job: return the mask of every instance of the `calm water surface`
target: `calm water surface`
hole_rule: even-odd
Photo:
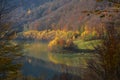
[[[51,53],[49,52],[47,47],[48,43],[49,42],[25,42],[24,45],[24,57],[22,59],[23,63],[22,72],[25,76],[29,76],[38,77],[44,76],[46,79],[46,80],[53,77],[55,75],[59,75],[61,73],[69,73],[74,75],[78,75],[78,76],[83,74],[84,73],[84,69],[86,65],[85,58],[84,59],[85,54],[83,57],[79,58],[77,58],[81,56],[81,52],[79,55],[79,53],[73,54],[65,54]],[[80,61],[82,62],[79,62]]]

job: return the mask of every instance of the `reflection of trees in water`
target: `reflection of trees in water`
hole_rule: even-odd
[[[34,71],[34,68],[41,68],[41,70],[38,69],[38,70],[39,72],[37,72],[38,75],[39,73],[40,72],[41,73],[42,69],[42,68],[47,70],[50,71],[49,70],[53,72],[53,73],[48,74],[48,75],[52,74],[56,76],[54,76],[55,80],[56,78],[59,79],[56,77],[60,77],[64,75],[65,73],[67,78],[67,76],[75,77],[75,76],[80,78],[81,77],[82,77],[85,72],[85,69],[77,67],[71,67],[61,64],[56,64],[51,62],[47,62],[40,59],[36,59],[32,57],[25,57],[25,58],[21,60],[25,61],[27,61],[23,63],[25,63],[31,64],[31,65],[33,68]],[[47,74],[49,72],[46,71],[47,72],[42,72],[43,73]],[[31,62],[29,63],[29,59]],[[29,65],[28,67],[30,67]],[[47,75],[46,77],[48,77]],[[73,78],[72,80],[74,80]]]
[[[62,73],[58,75],[56,75],[51,79],[54,80],[82,80],[80,76],[70,74],[66,73]]]
[[[85,54],[79,53],[67,53],[63,54],[55,53],[48,53],[48,57],[51,62],[58,64],[63,64],[69,66],[77,67],[84,68],[85,68],[89,65],[87,63],[89,59],[94,58],[95,59],[96,58],[95,54],[91,53],[93,54],[87,53],[83,53]]]

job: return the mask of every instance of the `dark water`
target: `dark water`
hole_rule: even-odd
[[[23,58],[24,60],[24,64],[22,68],[22,71],[23,75],[27,76],[40,77],[46,77],[44,78],[48,79],[52,78],[55,74],[59,74],[59,72],[51,68],[53,67],[52,64],[53,63],[46,62],[40,59],[35,58],[31,57],[27,57],[27,56]]]
[[[28,76],[38,77],[42,77],[46,78],[44,80],[52,79],[55,75],[59,75],[63,73],[67,73],[72,75],[79,76],[83,74],[85,72],[84,69],[79,67],[80,66],[76,66],[73,64],[78,64],[76,63],[80,61],[77,60],[78,55],[72,55],[74,56],[73,60],[70,56],[70,54],[64,55],[59,56],[61,57],[56,57],[56,58],[55,60],[52,56],[49,55],[51,54],[55,55],[54,54],[49,52],[47,48],[48,43],[46,42],[25,42],[24,45],[24,57],[22,58],[23,64],[22,71],[23,75]],[[61,58],[59,59],[57,59],[57,58]],[[84,64],[84,59],[83,62]]]

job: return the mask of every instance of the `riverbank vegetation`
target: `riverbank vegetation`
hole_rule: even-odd
[[[53,52],[56,51],[54,52],[66,51],[64,50],[71,51],[78,51],[78,47],[79,48],[83,49],[81,48],[83,47],[84,49],[85,45],[84,48],[82,45],[82,47],[79,46],[79,44],[88,45],[88,46],[90,45],[92,46],[90,47],[95,46],[93,45],[100,42],[102,37],[103,37],[105,33],[105,29],[103,32],[99,31],[104,29],[102,28],[99,29],[99,30],[95,28],[89,28],[88,26],[84,26],[82,27],[81,27],[80,31],[76,30],[78,31],[72,31],[58,30],[60,29],[56,30],[42,30],[44,31],[29,30],[24,32],[18,33],[17,38],[15,39],[30,40],[47,40],[49,42],[48,47],[49,50]],[[96,41],[95,42],[95,43],[92,42]]]
[[[34,39],[39,40],[52,40],[56,37],[58,37],[66,39],[73,39],[78,36],[79,36],[79,32],[77,31],[73,32],[75,31],[70,31],[56,30],[47,30],[39,31],[33,30],[29,30],[18,34],[17,38],[24,39],[28,39],[28,40],[32,39],[36,40]]]

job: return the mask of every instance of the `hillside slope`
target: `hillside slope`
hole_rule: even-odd
[[[18,0],[12,0],[12,1],[20,6],[13,10],[9,13],[9,18],[8,16],[7,20],[15,23],[13,25],[16,29],[17,27],[19,31],[28,30],[39,30],[52,29],[57,30],[55,29],[68,30],[78,30],[82,27],[81,26],[96,27],[97,29],[100,25],[102,21],[101,16],[102,16],[106,15],[105,11],[102,15],[96,15],[99,14],[99,10],[110,10],[111,8],[111,4],[109,2],[105,1],[104,1],[97,3],[96,0],[34,0],[36,1],[32,0],[28,1],[29,0],[22,0],[22,2]],[[84,12],[87,11],[95,11],[95,14],[91,13],[93,12],[87,13]],[[105,20],[109,19],[107,18],[103,19]]]
[[[49,2],[45,4],[41,5],[32,11],[32,12],[29,16],[31,23],[27,23],[28,25],[28,29],[41,30],[49,29],[53,29],[57,30],[55,29],[68,30],[77,30],[83,25],[87,23],[90,27],[93,26],[98,26],[101,20],[100,17],[100,15],[95,15],[87,13],[84,13],[84,11],[91,11],[100,10],[109,9],[109,3],[106,1],[105,1],[98,3],[94,0],[54,0],[56,1]],[[33,19],[34,16],[34,21]]]

